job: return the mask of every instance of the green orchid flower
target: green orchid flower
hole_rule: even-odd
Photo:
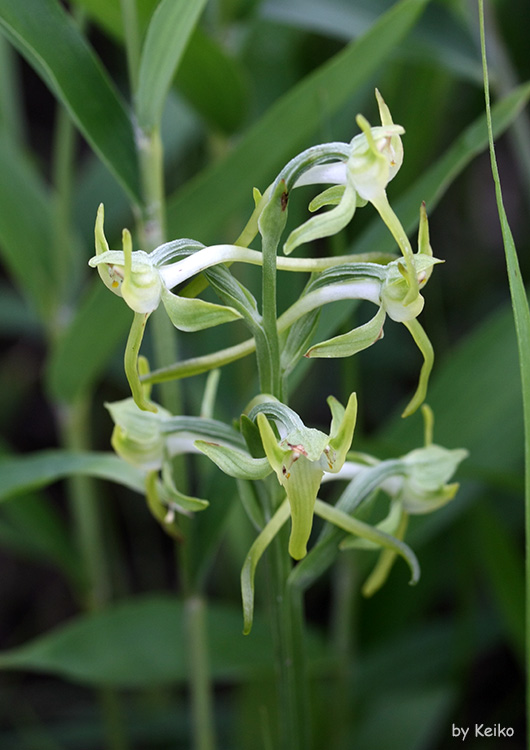
[[[376,484],[391,500],[388,514],[384,520],[377,524],[377,529],[403,542],[410,515],[423,515],[437,510],[453,500],[459,488],[459,484],[450,481],[461,463],[469,454],[466,449],[448,449],[432,443],[433,415],[429,406],[423,404],[422,411],[424,419],[425,447],[413,450],[399,459],[387,462],[363,456],[355,460],[347,460],[337,475],[325,479],[343,479],[360,484],[363,476],[371,475],[371,491]],[[364,595],[369,596],[376,592],[384,583],[396,558],[396,550],[384,549],[376,566],[362,588]],[[350,536],[341,541],[340,549],[373,549],[380,545],[368,539],[356,539]],[[353,493],[346,493],[344,501],[339,500],[336,507],[347,506]],[[351,506],[341,509],[351,511]]]
[[[283,331],[304,315],[331,302],[348,299],[368,300],[378,306],[378,311],[368,322],[346,333],[313,345],[304,353],[306,357],[325,357],[334,358],[351,356],[369,347],[382,337],[386,317],[403,324],[410,332],[424,359],[416,392],[404,411],[402,416],[409,416],[423,403],[427,391],[428,381],[434,360],[433,348],[417,317],[423,309],[424,299],[421,292],[431,276],[434,265],[443,262],[433,257],[429,239],[428,222],[424,204],[420,210],[420,220],[418,238],[418,252],[412,255],[409,266],[399,258],[385,265],[373,263],[344,263],[323,271],[311,279],[299,300],[278,318],[278,329]]]
[[[216,420],[199,417],[172,416],[167,410],[156,404],[156,412],[141,410],[132,398],[105,404],[115,424],[111,439],[112,446],[117,454],[126,461],[145,472],[145,483],[147,503],[150,510],[166,531],[173,536],[181,538],[175,514],[187,514],[205,509],[209,504],[207,500],[189,496],[179,491],[175,485],[171,465],[171,458],[176,455],[199,452],[195,445],[198,438],[206,438],[217,441],[220,445],[243,446],[244,440],[235,430]]]
[[[372,127],[362,115],[357,115],[356,122],[363,132],[352,139],[343,158],[330,164],[317,164],[308,168],[295,180],[294,187],[326,183],[335,186],[318,195],[309,206],[311,212],[327,205],[335,206],[329,211],[312,218],[291,232],[284,246],[284,253],[289,254],[298,246],[313,240],[333,235],[345,227],[353,217],[355,210],[369,202],[373,204],[388,224],[389,208],[386,198],[386,187],[399,171],[403,161],[403,148],[401,138],[405,128],[394,124],[389,110],[377,88],[376,94],[382,126]]]
[[[330,433],[326,434],[318,430],[306,427],[298,415],[280,402],[270,401],[256,405],[249,413],[248,419],[256,423],[265,453],[265,458],[255,458],[245,451],[202,440],[196,441],[196,447],[208,456],[228,475],[243,479],[262,479],[274,471],[287,496],[292,525],[288,551],[295,560],[305,557],[312,526],[315,503],[324,472],[339,472],[352,442],[357,410],[356,395],[352,394],[345,409],[333,396],[327,400],[332,416]],[[268,419],[273,419],[281,436],[279,440]]]

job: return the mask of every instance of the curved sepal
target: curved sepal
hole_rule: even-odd
[[[177,329],[187,332],[192,332],[212,327],[241,318],[240,314],[233,308],[208,302],[198,298],[181,297],[170,292],[167,288],[163,286],[162,295],[162,302],[170,320]]]
[[[256,567],[262,555],[289,517],[289,504],[286,499],[280,506],[273,516],[255,540],[250,549],[246,557],[241,573],[241,587],[243,608],[244,624],[243,633],[246,635],[250,633],[253,621],[254,599],[254,580]]]
[[[308,242],[333,235],[340,231],[351,221],[356,209],[356,193],[351,185],[347,183],[340,201],[334,208],[311,218],[291,232],[283,247],[284,254],[289,255],[297,247]]]
[[[383,337],[383,326],[386,316],[386,312],[381,306],[376,314],[371,320],[347,333],[332,338],[313,346],[303,355],[308,358],[326,357],[329,358],[338,358],[351,356],[368,348]]]
[[[202,440],[197,440],[194,444],[197,449],[213,461],[225,474],[238,479],[256,480],[263,479],[271,473],[272,469],[267,458],[252,458],[247,452],[215,443]]]

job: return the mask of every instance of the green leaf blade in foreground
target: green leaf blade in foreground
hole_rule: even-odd
[[[155,11],[149,26],[141,58],[136,103],[137,115],[140,127],[146,130],[157,126],[160,122],[166,97],[176,70],[188,43],[189,38],[206,3],[206,0],[163,0]]]
[[[42,77],[61,103],[66,107],[77,126],[98,155],[115,175],[134,201],[139,201],[140,193],[135,144],[131,120],[126,108],[98,59],[67,13],[56,0],[0,0],[0,27],[14,45]]]
[[[190,182],[168,202],[168,236],[192,236],[207,242],[212,239],[227,218],[242,206],[251,207],[251,190],[254,185],[264,189],[278,171],[311,137],[325,119],[334,113],[358,90],[368,81],[414,24],[426,4],[426,0],[401,0],[382,16],[366,34],[355,41],[284,95],[242,138],[237,148],[221,162],[207,169]],[[218,200],[218,195],[223,195],[223,202]],[[242,174],[248,177],[241,181]],[[209,206],[205,215],[204,206]]]
[[[37,488],[46,486],[65,477],[75,475],[85,475],[116,482],[143,494],[144,488],[144,474],[112,453],[100,452],[73,452],[62,450],[46,450],[16,457],[4,457],[0,459],[0,502],[14,496]]]

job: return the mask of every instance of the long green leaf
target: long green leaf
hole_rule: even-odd
[[[144,474],[111,453],[99,452],[71,452],[63,450],[46,450],[25,455],[0,459],[0,501],[33,489],[46,486],[68,476],[77,475],[91,476],[116,482],[139,492],[144,492]]]
[[[148,596],[109,606],[104,612],[80,616],[69,623],[17,649],[0,655],[0,669],[25,670],[55,674],[86,685],[109,685],[126,688],[148,687],[184,681],[188,673],[188,658],[184,628],[184,608],[180,602],[170,596]],[[219,679],[239,679],[256,671],[269,671],[272,661],[272,653],[268,630],[265,623],[256,622],[251,638],[241,635],[241,613],[239,607],[229,608],[218,605],[210,606],[207,616],[212,676]]]
[[[264,189],[284,163],[303,147],[325,119],[332,115],[368,81],[415,22],[426,4],[426,0],[401,0],[379,19],[369,31],[307,77],[284,96],[248,131],[234,151],[222,161],[208,168],[183,188],[169,201],[168,210],[168,236],[192,236],[207,242],[236,210],[246,205],[251,210],[251,188],[256,185]]]
[[[488,124],[488,131],[492,174],[495,187],[496,202],[501,226],[513,312],[517,337],[524,417],[525,461],[525,500],[526,522],[526,611],[527,621],[526,626],[527,668],[530,664],[530,597],[529,593],[530,579],[530,310],[526,293],[521,274],[516,248],[504,206],[500,177],[496,160],[492,123],[485,36],[483,0],[479,0],[480,31],[484,81],[485,101]],[[527,711],[530,710],[530,682],[528,682],[526,698],[527,702]]]
[[[137,115],[140,127],[147,130],[159,124],[167,94],[179,63],[194,27],[206,3],[206,0],[162,0],[152,17],[148,30],[140,62],[139,81],[136,97]]]
[[[61,103],[66,107],[82,134],[126,189],[133,200],[138,201],[140,196],[135,145],[131,120],[124,104],[97,57],[77,28],[70,17],[57,0],[0,0],[0,27],[15,46],[41,76]]]

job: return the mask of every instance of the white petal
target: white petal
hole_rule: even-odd
[[[303,185],[322,184],[346,184],[346,164],[342,161],[329,164],[316,165],[305,172],[299,177],[294,186],[295,188]]]

